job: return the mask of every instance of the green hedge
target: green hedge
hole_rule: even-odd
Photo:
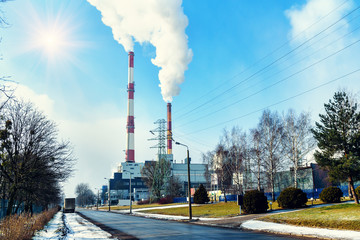
[[[277,201],[279,205],[279,207],[286,208],[298,208],[306,206],[307,200],[307,195],[300,189],[292,187],[288,187],[290,188],[287,188],[282,191],[277,199]]]
[[[331,186],[333,187],[328,187],[322,190],[322,191],[319,196],[321,201],[328,203],[337,203],[341,202],[341,198],[343,195],[343,193],[340,188]]]
[[[243,200],[243,208],[246,213],[262,213],[266,212],[268,208],[268,204],[267,199],[263,192],[260,192],[256,190],[252,190],[245,193]]]

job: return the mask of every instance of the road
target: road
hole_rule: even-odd
[[[304,239],[302,238],[296,238],[284,236],[279,236],[245,231],[234,229],[229,229],[214,227],[203,226],[192,224],[170,221],[159,220],[139,217],[108,212],[78,209],[78,212],[95,221],[104,225],[140,239],[169,239],[173,240],[178,239],[184,240],[191,239],[250,239],[254,240],[257,239],[280,239],[284,240],[289,239]]]

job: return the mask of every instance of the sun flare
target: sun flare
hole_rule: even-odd
[[[62,51],[65,45],[66,41],[62,35],[56,32],[52,31],[48,32],[44,32],[39,39],[39,47],[43,49],[47,54],[55,54]]]

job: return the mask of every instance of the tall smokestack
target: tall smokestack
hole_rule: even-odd
[[[127,141],[126,154],[125,158],[126,162],[135,162],[135,158],[134,139],[134,87],[134,83],[133,79],[134,75],[134,52],[130,51],[128,54],[129,58],[128,82],[128,101],[127,128]]]
[[[171,103],[167,103],[167,154],[172,154],[172,133],[171,116]]]

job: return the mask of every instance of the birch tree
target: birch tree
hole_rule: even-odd
[[[281,144],[283,132],[283,127],[279,116],[277,112],[270,112],[270,110],[265,110],[261,116],[258,128],[261,133],[262,138],[262,142],[264,157],[264,169],[266,173],[271,190],[272,196],[272,200],[275,201],[275,194],[274,196],[275,188],[275,176],[278,171],[282,168],[282,157],[280,152],[281,148]]]
[[[287,113],[283,118],[283,133],[282,144],[286,158],[289,159],[293,166],[294,172],[294,187],[297,188],[298,170],[302,163],[303,158],[315,147],[315,142],[312,136],[311,130],[311,126],[310,117],[309,113],[302,112],[300,115],[296,115],[295,111],[293,109],[289,109]]]
[[[251,171],[256,177],[257,190],[261,192],[261,188],[262,182],[266,179],[262,179],[262,174],[264,167],[264,151],[262,138],[261,133],[262,135],[261,129],[255,128],[250,131],[251,139],[251,147],[250,152],[252,161],[252,165],[253,167]]]

